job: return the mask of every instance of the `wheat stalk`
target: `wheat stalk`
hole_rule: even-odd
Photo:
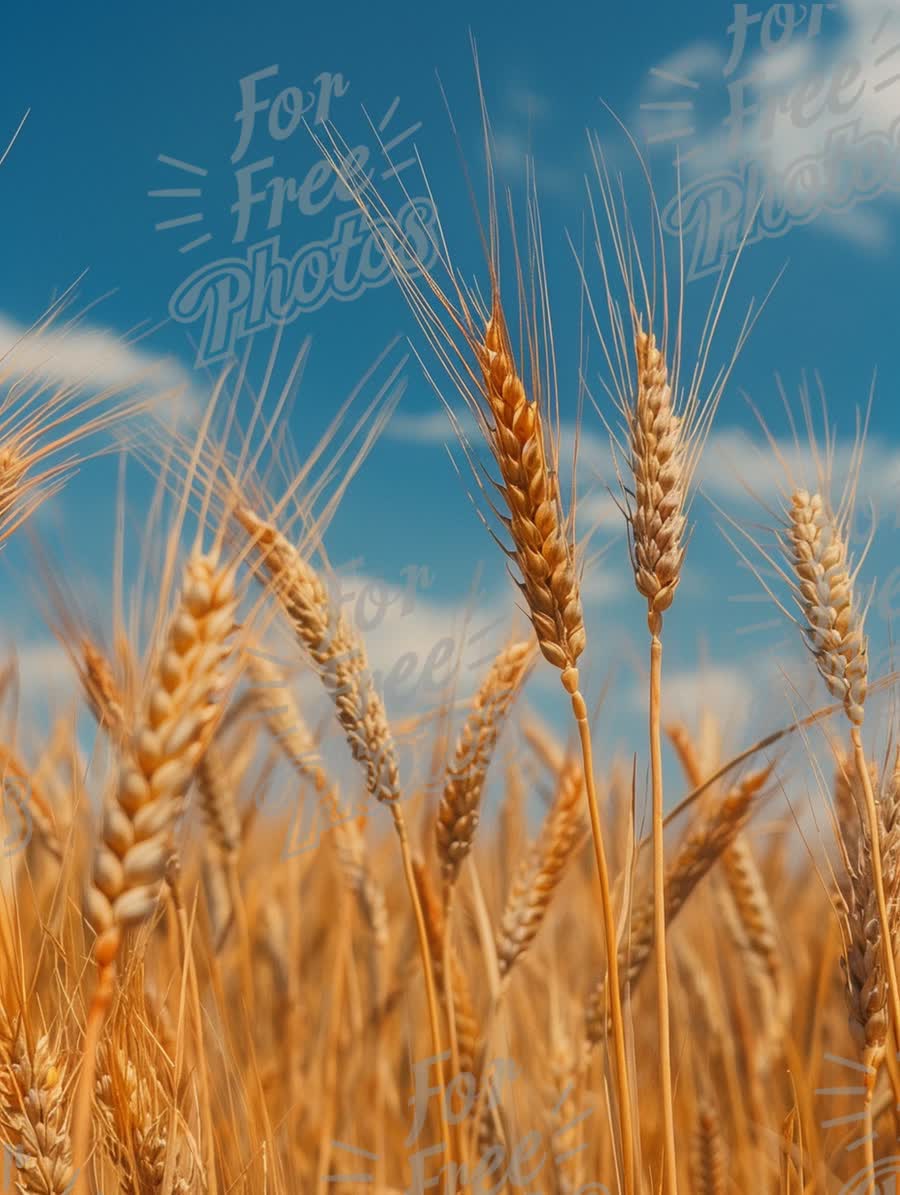
[[[792,584],[794,598],[800,613],[799,624],[817,668],[831,694],[841,700],[850,726],[856,772],[863,794],[869,838],[869,855],[895,1030],[900,1031],[900,992],[892,949],[893,933],[885,886],[878,812],[861,736],[868,682],[868,644],[864,629],[864,613],[857,601],[855,589],[856,572],[849,558],[844,530],[847,512],[835,514],[822,494],[795,487],[790,500],[781,537],[783,549],[793,573]]]
[[[633,410],[627,412],[635,495],[633,507],[629,511],[631,556],[637,590],[647,600],[648,626],[651,635],[649,721],[652,784],[653,857],[658,1039],[665,1148],[665,1189],[669,1195],[677,1195],[677,1182],[665,920],[664,809],[660,734],[662,647],[661,643],[662,613],[670,607],[680,578],[684,555],[685,506],[688,447],[684,437],[690,427],[675,413],[664,354],[658,348],[652,330],[648,333],[638,324],[635,333],[637,388]]]
[[[243,503],[236,503],[235,516],[259,554],[274,593],[294,631],[298,642],[312,661],[331,700],[354,759],[363,766],[368,794],[389,807],[400,850],[408,894],[415,916],[434,1050],[442,1094],[444,1089],[442,1054],[437,1005],[425,923],[415,883],[407,830],[401,806],[399,780],[393,739],[383,703],[368,669],[364,644],[340,611],[333,609],[327,587],[317,572],[275,526],[261,518]],[[441,1098],[441,1124],[444,1141],[450,1141],[445,1101]]]
[[[650,637],[649,732],[651,764],[653,869],[655,900],[658,1047],[665,1144],[663,1182],[667,1195],[677,1195],[677,1182],[666,945],[664,878],[664,800],[661,751],[662,616],[673,602],[684,563],[692,482],[713,420],[732,369],[753,324],[751,308],[739,334],[730,363],[720,370],[704,396],[704,379],[712,342],[740,254],[717,281],[687,387],[682,387],[683,256],[677,316],[672,320],[662,221],[649,176],[635,142],[628,136],[649,185],[652,271],[645,270],[638,237],[626,207],[610,177],[597,134],[589,137],[600,197],[612,243],[612,254],[625,294],[624,313],[618,300],[593,195],[590,199],[594,238],[601,272],[603,299],[608,319],[602,320],[582,270],[585,298],[611,377],[610,391],[623,425],[618,433],[607,423],[616,457],[628,462],[633,490],[622,481],[631,562],[637,590],[646,602]]]
[[[496,277],[492,269],[492,309],[481,339],[470,333],[469,338],[483,374],[482,395],[490,415],[481,415],[481,424],[500,471],[509,518],[505,520],[521,575],[519,586],[525,598],[542,655],[560,671],[562,683],[570,698],[581,744],[585,790],[591,822],[609,964],[614,973],[618,964],[617,940],[608,869],[596,793],[591,736],[586,703],[580,690],[577,662],[587,642],[570,532],[562,521],[557,472],[548,470],[546,439],[539,399],[528,399],[513,357]],[[613,974],[613,1025],[621,1134],[627,1194],[633,1190],[632,1132],[623,1013],[620,1005],[618,976]]]
[[[517,566],[517,580],[542,654],[560,673],[578,728],[609,964],[615,973],[617,967],[616,924],[597,800],[587,706],[579,687],[578,662],[586,643],[574,533],[574,510],[564,516],[559,483],[558,441],[547,424],[548,393],[555,387],[553,336],[537,199],[531,178],[527,224],[532,292],[527,294],[518,257],[520,309],[531,366],[526,380],[517,364],[500,291],[499,234],[492,165],[488,154],[490,229],[488,260],[490,303],[488,307],[456,278],[439,222],[436,235],[426,232],[428,248],[435,251],[448,280],[446,291],[417,251],[410,252],[410,237],[378,195],[360,185],[359,176],[347,166],[346,148],[330,130],[327,145],[317,136],[317,144],[364,215],[426,337],[475,419],[501,478],[484,480],[459,423],[450,411],[478,485],[501,522],[512,547],[504,549]],[[626,1195],[634,1194],[633,1137],[624,1018],[620,1005],[618,976],[614,976],[615,1075]],[[508,513],[502,515],[493,501],[495,489]],[[485,113],[485,140],[490,144]]]

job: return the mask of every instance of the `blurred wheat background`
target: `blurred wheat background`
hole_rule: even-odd
[[[151,127],[120,57],[108,54],[122,103],[99,110],[63,61],[38,73],[63,109],[54,144],[39,112],[3,111],[12,143],[0,166],[10,248],[16,315],[0,317],[0,1070],[0,1190],[51,1195],[446,1191],[618,1195],[893,1192],[900,1177],[900,770],[893,620],[899,473],[894,385],[891,193],[863,197],[866,150],[844,147],[843,174],[816,174],[811,155],[845,126],[876,138],[896,116],[883,70],[896,11],[852,3],[830,25],[817,5],[686,16],[613,42],[599,117],[584,55],[599,26],[540,39],[517,28],[499,65],[500,15],[484,16],[452,94],[424,83],[409,24],[339,31],[320,13],[303,56],[270,66],[277,4],[215,74],[201,53],[210,30],[184,17],[184,59],[147,32],[147,61],[176,81]],[[63,243],[51,273],[36,245],[51,168],[72,177],[70,207],[49,221]],[[122,179],[96,156],[115,143],[133,185],[135,141],[150,131],[138,216],[122,205]],[[109,189],[87,187],[70,157],[79,118],[96,131],[84,153]],[[819,215],[796,222],[783,211],[804,161],[802,195]],[[326,299],[289,310],[286,296],[325,283]],[[98,300],[134,245],[122,294]],[[79,231],[101,284],[80,280]],[[312,60],[312,49],[341,45],[349,64]],[[254,253],[273,270],[241,292]],[[571,133],[590,96],[589,134]],[[843,207],[828,187],[859,187]]]

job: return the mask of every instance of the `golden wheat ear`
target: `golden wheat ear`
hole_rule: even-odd
[[[506,900],[496,938],[497,958],[501,979],[506,979],[516,962],[530,947],[547,916],[551,902],[577,849],[587,839],[587,828],[579,810],[583,803],[584,779],[580,761],[574,758],[568,758],[559,777],[556,794],[535,841],[521,864]]]
[[[122,734],[126,724],[126,685],[114,653],[107,645],[105,632],[96,624],[100,620],[87,614],[88,600],[77,596],[75,585],[67,582],[61,568],[41,545],[37,535],[32,535],[40,583],[34,586],[36,603],[43,609],[46,623],[69,658],[79,682],[83,698],[98,726],[115,739]]]
[[[464,283],[452,265],[440,226],[428,232],[426,258],[435,250],[436,262],[432,269],[418,254],[382,198],[345,172],[345,147],[332,129],[317,144],[360,207],[450,385],[477,425],[499,478],[489,477],[463,427],[455,407],[422,363],[448,413],[486,509],[478,514],[490,529],[489,518],[496,517],[511,562],[543,655],[557,668],[572,675],[585,644],[572,513],[566,514],[559,479],[559,416],[552,323],[537,200],[532,179],[527,212],[527,261],[533,273],[526,281],[514,235],[516,316],[509,320],[501,281],[499,224],[494,193],[489,127],[485,122],[489,203],[489,238],[482,234],[487,256],[488,302]],[[522,327],[521,345],[513,345],[510,322]]]
[[[101,1051],[99,1072],[94,1094],[101,1150],[115,1167],[123,1189],[138,1191],[162,1191],[167,1167],[171,1170],[173,1195],[185,1195],[206,1185],[196,1141],[179,1106],[170,1063],[146,1029],[129,1030],[117,1023]]]
[[[24,1017],[18,1016],[10,1020],[5,1013],[0,1018],[0,1053],[2,1060],[0,1079],[0,1128],[8,1148],[12,1147],[15,1156],[17,1188],[24,1195],[64,1195],[70,1189],[73,1175],[70,1129],[71,1110],[63,1048],[59,1033],[32,1034],[27,1029]]]
[[[789,400],[779,379],[779,389],[791,431],[791,447],[785,451],[752,402],[748,401],[761,427],[768,449],[783,473],[776,509],[749,490],[766,512],[771,525],[761,533],[747,528],[720,510],[735,535],[724,533],[744,563],[751,569],[770,598],[797,627],[829,692],[841,701],[851,726],[862,726],[868,682],[868,648],[864,625],[868,602],[859,594],[858,577],[871,543],[871,534],[859,560],[854,560],[849,544],[864,450],[868,413],[862,423],[858,415],[848,473],[839,496],[834,494],[835,431],[829,425],[824,388],[817,378],[821,411],[821,432],[817,428],[807,379],[803,380],[798,397],[806,439],[801,438]],[[796,461],[809,460],[809,467],[801,473]]]
[[[886,897],[892,937],[890,948],[895,956],[900,942],[900,779],[896,772],[877,780],[880,841],[874,845],[865,821],[860,828],[856,817],[846,829],[839,821],[846,871],[845,897],[841,907],[845,946],[841,961],[843,970],[851,1033],[861,1052],[861,1059],[868,1072],[867,1083],[870,1095],[886,1051],[890,1019],[888,984],[877,895],[873,882],[872,852],[880,847]]]
[[[444,886],[444,900],[447,905],[463,863],[472,848],[480,814],[481,801],[491,758],[508,713],[535,662],[535,652],[532,642],[512,642],[500,651],[473,699],[472,708],[461,730],[453,757],[447,767],[435,828],[436,845]]]

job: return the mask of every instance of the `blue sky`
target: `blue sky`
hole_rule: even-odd
[[[563,424],[575,418],[581,287],[566,235],[579,242],[586,207],[587,129],[595,129],[635,211],[647,202],[640,170],[604,102],[625,120],[648,159],[662,207],[675,195],[674,146],[680,145],[690,214],[714,241],[716,204],[752,204],[751,179],[766,193],[767,235],[744,250],[712,359],[723,360],[749,301],[761,299],[784,271],[725,392],[701,476],[705,492],[743,526],[763,516],[739,486],[740,475],[771,500],[777,480],[741,391],[750,393],[779,439],[788,433],[775,376],[795,400],[803,371],[822,376],[842,460],[877,370],[863,490],[879,493],[880,532],[862,577],[877,588],[869,618],[875,656],[883,662],[893,607],[900,426],[896,366],[897,192],[887,185],[900,166],[891,124],[899,117],[900,4],[811,5],[791,36],[776,17],[792,6],[750,7],[743,55],[733,53],[740,7],[719,4],[584,6],[499,4],[339,6],[162,3],[145,15],[109,5],[42,13],[25,5],[5,16],[0,93],[0,140],[12,135],[26,108],[31,113],[0,173],[3,205],[3,335],[36,319],[51,300],[80,278],[78,303],[94,302],[89,325],[108,333],[112,366],[127,373],[134,363],[115,339],[140,326],[155,329],[139,346],[144,360],[167,357],[166,376],[202,396],[222,364],[196,367],[203,322],[172,319],[173,298],[189,277],[276,235],[282,257],[308,252],[353,216],[352,203],[329,193],[315,147],[301,125],[284,139],[272,139],[265,108],[239,155],[241,82],[258,73],[257,96],[271,105],[284,88],[331,88],[331,118],[349,144],[375,146],[362,109],[392,137],[413,128],[392,153],[396,163],[419,151],[457,266],[470,279],[482,268],[477,232],[441,86],[480,200],[484,200],[480,120],[469,34],[477,41],[501,181],[519,195],[527,153],[535,159],[559,357]],[[402,590],[409,566],[428,566],[429,586],[372,628],[373,656],[386,671],[402,648],[426,653],[463,609],[476,572],[482,578],[484,624],[513,609],[499,554],[480,526],[443,446],[453,438],[434,393],[413,361],[396,421],[376,445],[329,530],[329,553],[338,568],[356,559],[361,576]],[[671,699],[693,718],[701,689],[712,696],[737,740],[818,694],[794,633],[759,596],[760,588],[716,528],[721,516],[701,495],[683,586],[665,631]],[[583,489],[601,522],[591,546],[606,551],[588,570],[589,688],[595,698],[612,670],[618,681],[602,722],[605,745],[633,749],[642,723],[643,615],[630,586],[621,524],[604,493],[614,479],[598,414],[588,409]],[[394,337],[417,334],[397,287],[385,284],[300,314],[282,335],[282,371],[307,335],[313,341],[291,428],[301,456],[369,365]],[[44,521],[64,538],[67,555],[106,575],[112,538],[111,461],[92,464]],[[24,557],[20,544],[4,560],[4,618],[45,687],[57,664],[18,578]],[[233,213],[241,169],[272,157],[254,178],[306,180],[306,213],[287,202],[281,225],[267,229],[264,203],[254,205],[242,240]],[[695,331],[709,304],[713,281],[708,275],[686,285],[686,323]],[[779,208],[787,192],[817,218],[791,226]],[[555,681],[548,670],[534,682],[534,701],[549,714]],[[839,168],[820,165],[825,145],[842,144]],[[725,121],[739,99],[745,112],[732,142]],[[425,191],[412,166],[399,177],[414,197]],[[258,332],[253,361],[265,361],[272,332]],[[403,201],[396,179],[382,185],[395,210]],[[278,119],[289,121],[293,92],[282,101]],[[698,224],[692,224],[684,242],[692,258]],[[139,508],[148,491],[138,481],[132,495]]]

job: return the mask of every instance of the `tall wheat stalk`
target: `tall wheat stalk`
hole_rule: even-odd
[[[97,979],[88,1015],[75,1104],[73,1143],[77,1192],[83,1189],[99,1036],[115,991],[117,964],[126,934],[148,923],[156,912],[174,853],[173,831],[186,793],[221,718],[224,697],[235,678],[231,663],[239,597],[234,563],[223,550],[224,520],[205,547],[212,487],[209,479],[193,544],[186,560],[171,612],[164,607],[174,584],[181,535],[193,490],[197,467],[222,382],[202,419],[168,538],[160,598],[142,691],[133,694],[128,722],[117,745],[118,769],[115,788],[104,803],[102,828],[85,897],[85,913],[96,933],[92,951]]]
[[[516,582],[524,599],[542,655],[559,672],[579,734],[610,978],[617,1115],[626,1195],[635,1193],[633,1116],[621,988],[618,981],[618,939],[611,884],[596,789],[591,729],[577,665],[586,643],[574,533],[574,506],[564,514],[559,477],[559,413],[556,392],[554,341],[535,182],[530,178],[525,236],[530,274],[528,280],[513,236],[520,318],[524,342],[521,352],[528,365],[527,376],[521,372],[501,295],[500,239],[488,117],[482,105],[490,217],[486,245],[490,301],[486,303],[461,282],[451,262],[438,216],[435,228],[416,229],[428,247],[420,253],[383,200],[347,168],[347,151],[334,133],[316,143],[360,207],[425,336],[457,392],[476,421],[500,477],[490,489],[451,404],[444,402],[480,489],[502,525],[511,548],[501,545],[516,567]],[[433,251],[438,264],[429,270],[422,258]],[[493,501],[498,492],[506,512],[500,513]]]
[[[891,918],[883,871],[883,847],[880,820],[861,737],[868,678],[867,638],[864,632],[864,611],[859,607],[854,590],[856,571],[850,563],[840,518],[831,511],[822,495],[799,489],[792,494],[784,537],[785,545],[795,575],[794,588],[804,619],[803,633],[817,667],[831,694],[842,699],[849,726],[856,770],[863,794],[869,845],[869,860],[880,924],[880,934],[895,1027],[900,1025],[900,999],[894,954],[896,907]]]
[[[830,694],[839,700],[849,726],[856,776],[861,790],[869,848],[867,852],[880,929],[880,936],[894,1031],[900,1027],[900,991],[893,949],[897,911],[890,908],[885,885],[880,817],[862,739],[866,699],[868,692],[868,639],[864,629],[866,609],[857,592],[858,575],[868,548],[855,564],[850,555],[847,532],[852,521],[868,422],[858,423],[846,479],[837,508],[832,505],[831,490],[834,461],[834,439],[827,421],[827,406],[821,380],[817,380],[825,430],[823,446],[817,441],[810,395],[805,379],[801,387],[800,402],[818,487],[812,490],[799,483],[787,458],[761,418],[759,422],[787,480],[773,551],[755,540],[748,532],[738,529],[789,589],[792,607],[786,606],[759,572],[754,568],[768,594],[797,627]],[[794,446],[799,449],[799,439],[791,416]],[[782,401],[790,414],[785,393],[781,388]],[[742,559],[754,566],[739,548]]]
[[[664,1137],[664,1187],[668,1195],[677,1195],[677,1180],[666,943],[664,805],[661,741],[662,670],[662,615],[672,605],[684,563],[692,482],[710,427],[733,365],[752,327],[752,307],[740,331],[731,359],[708,386],[704,381],[707,359],[737,261],[719,275],[687,387],[682,384],[682,316],[684,264],[680,259],[680,290],[674,330],[670,327],[668,280],[661,218],[645,167],[651,202],[650,254],[655,267],[649,284],[628,210],[620,211],[619,199],[608,173],[598,136],[590,141],[601,204],[612,247],[612,263],[608,259],[594,198],[590,197],[594,241],[600,265],[602,305],[593,303],[585,267],[582,271],[588,307],[611,378],[610,390],[622,425],[617,431],[600,412],[611,437],[616,463],[624,459],[632,485],[623,484],[622,509],[627,522],[631,562],[637,591],[646,601],[650,642],[648,715],[651,770],[654,898],[654,946],[656,954],[658,1044]],[[616,298],[615,267],[624,290],[624,311]]]
[[[401,856],[404,878],[415,921],[425,987],[435,1064],[441,1091],[440,1108],[442,1139],[448,1148],[451,1140],[447,1115],[439,1013],[426,924],[416,883],[408,832],[402,807],[400,785],[393,738],[381,696],[374,686],[361,636],[334,605],[322,577],[277,528],[239,500],[235,508],[235,518],[247,534],[275,596],[283,610],[301,647],[314,665],[335,707],[335,712],[353,756],[364,769],[368,793],[389,809]]]

